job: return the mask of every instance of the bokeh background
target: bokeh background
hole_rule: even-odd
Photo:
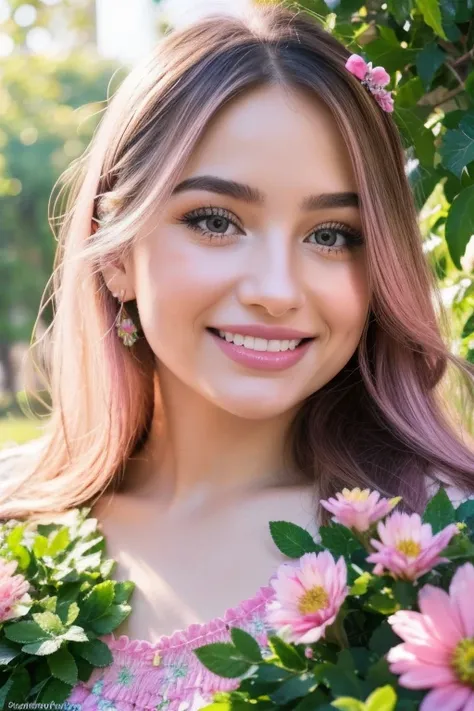
[[[48,218],[59,192],[57,178],[84,151],[110,97],[133,65],[169,32],[215,10],[239,15],[253,3],[273,0],[21,0],[0,0],[0,448],[39,436],[47,414],[48,398],[43,380],[33,362],[30,345],[35,322],[38,335],[43,335],[42,359],[47,364],[49,328],[53,313],[49,302],[38,315],[42,295],[52,271],[56,241],[53,228],[59,224]],[[391,75],[396,107],[394,114],[406,147],[407,171],[417,205],[425,253],[437,277],[450,318],[451,333],[447,335],[452,351],[474,363],[474,0],[359,0],[303,0],[283,2],[313,14],[354,52],[361,53],[375,65],[382,64]],[[452,392],[455,408],[461,406]],[[31,396],[36,390],[40,400]]]

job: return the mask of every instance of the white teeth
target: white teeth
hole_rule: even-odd
[[[290,350],[294,350],[303,339],[283,340],[269,340],[257,337],[248,336],[244,336],[240,334],[232,334],[232,333],[219,330],[219,336],[229,342],[233,342],[235,345],[242,346],[247,349],[261,351],[278,352]]]

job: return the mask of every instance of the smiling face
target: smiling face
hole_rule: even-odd
[[[126,289],[125,300],[136,297],[143,332],[156,356],[160,382],[179,381],[217,407],[241,417],[253,419],[274,417],[298,407],[307,397],[331,380],[346,364],[357,348],[369,308],[369,299],[361,222],[357,200],[357,188],[346,148],[331,113],[320,100],[303,92],[268,86],[255,89],[225,105],[208,126],[165,209],[136,242],[125,274],[103,273],[112,291]],[[300,345],[249,341],[226,344],[210,327],[242,335],[243,326],[262,326],[294,329],[314,338]],[[247,347],[267,348],[270,352],[255,351]],[[264,332],[272,342],[276,334]]]

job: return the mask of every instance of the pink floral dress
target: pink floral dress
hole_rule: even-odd
[[[261,587],[255,596],[226,611],[222,618],[216,618],[206,624],[193,624],[185,630],[175,632],[170,636],[163,636],[154,644],[147,641],[130,639],[125,634],[116,639],[113,633],[100,637],[108,645],[113,655],[113,663],[107,667],[94,669],[88,681],[77,683],[64,707],[72,711],[195,711],[212,702],[213,692],[233,690],[238,687],[241,679],[226,679],[217,676],[205,668],[191,650],[209,643],[231,641],[228,627],[238,627],[252,634],[261,646],[263,657],[271,654],[267,642],[271,631],[264,617],[266,603],[276,594],[272,586]]]

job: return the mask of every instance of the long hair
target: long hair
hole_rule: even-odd
[[[104,284],[100,266],[127,253],[152,213],[164,206],[209,122],[228,101],[253,88],[270,84],[303,89],[326,102],[347,146],[359,189],[371,303],[369,315],[357,351],[337,376],[304,401],[288,432],[285,454],[323,498],[346,486],[368,486],[390,495],[401,494],[408,509],[417,510],[425,503],[427,478],[450,482],[464,491],[473,491],[474,455],[471,438],[474,367],[449,350],[449,323],[433,273],[424,256],[413,198],[405,172],[403,145],[392,116],[382,110],[366,89],[344,67],[350,52],[307,14],[279,6],[256,6],[244,17],[210,16],[165,36],[149,59],[133,69],[114,95],[88,149],[67,174],[68,205],[60,227],[52,287],[54,317],[51,329],[52,356],[47,376],[53,405],[36,462],[1,487],[0,516],[30,517],[90,503],[124,475],[126,462],[144,444],[154,411],[154,354],[144,338],[127,350],[115,335],[116,302]],[[459,398],[465,425],[459,423],[447,396]],[[98,220],[99,228],[91,231],[91,223]]]

